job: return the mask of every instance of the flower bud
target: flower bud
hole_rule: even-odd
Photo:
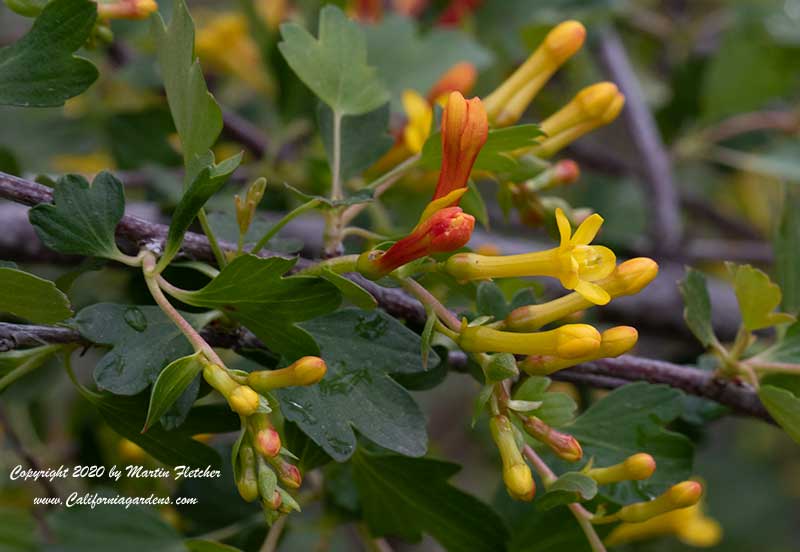
[[[522,115],[536,95],[558,69],[564,63],[582,47],[586,33],[582,24],[576,21],[567,21],[558,25],[550,31],[543,42],[533,53],[506,81],[484,100],[488,116],[494,126],[503,127],[515,123]]]
[[[490,430],[493,438],[498,448],[503,466],[503,479],[509,493],[512,497],[520,500],[531,501],[535,493],[535,486],[531,472],[520,452],[513,434],[513,429],[508,418],[502,415],[497,415],[490,419]]]
[[[233,390],[227,398],[231,409],[241,415],[246,417],[255,413],[259,405],[259,399],[258,395],[253,389],[248,386],[240,385]]]
[[[528,434],[545,444],[561,459],[571,462],[576,462],[582,459],[583,452],[579,442],[572,436],[558,431],[554,429],[535,416],[525,416],[521,415],[524,429]]]
[[[273,427],[268,414],[256,412],[249,419],[250,429],[253,436],[253,445],[258,452],[264,457],[272,457],[277,455],[281,449],[281,441],[279,433]]]
[[[276,457],[266,458],[276,472],[278,478],[283,485],[291,489],[298,489],[302,483],[302,476],[298,468],[294,465],[289,463],[280,456],[274,456]]]
[[[438,199],[446,196],[456,189],[465,188],[475,160],[488,137],[488,123],[485,111],[479,97],[467,100],[459,92],[455,91],[450,93],[443,115],[441,131],[442,141],[442,165],[433,199]]]
[[[269,392],[275,389],[293,386],[308,386],[319,382],[324,376],[327,370],[327,366],[323,359],[313,356],[306,356],[296,361],[287,367],[275,370],[265,370],[255,371],[248,374],[248,384],[262,394]]]
[[[639,453],[631,456],[621,463],[612,466],[601,468],[593,468],[587,471],[586,475],[590,477],[596,481],[598,485],[605,485],[623,481],[640,480],[648,479],[655,472],[656,466],[655,461],[651,455],[644,453]]]
[[[554,321],[562,319],[576,312],[581,311],[594,305],[578,293],[570,293],[552,301],[545,303],[520,307],[512,311],[506,319],[506,327],[518,331],[533,331]],[[658,272],[658,264],[651,259],[642,257],[628,260],[615,267],[614,271],[605,278],[594,283],[603,288],[612,298],[635,294],[639,292],[655,278]]]
[[[535,146],[518,150],[516,154],[531,153],[539,157],[549,157],[587,133],[601,126],[611,123],[619,114],[624,106],[625,98],[614,84],[609,82],[602,82],[583,89],[563,108],[543,121],[540,126],[547,137],[543,139]]]
[[[638,333],[635,328],[627,326],[619,326],[608,329],[602,333],[600,347],[588,354],[568,358],[561,355],[538,354],[529,356],[518,364],[526,373],[533,375],[546,375],[579,364],[602,358],[616,357],[628,351],[637,343]]]
[[[238,478],[236,481],[237,488],[241,497],[247,502],[251,502],[257,498],[259,494],[256,470],[256,463],[254,451],[249,445],[244,444],[240,447],[238,456],[239,468]]]
[[[255,214],[255,210],[263,197],[266,187],[266,179],[262,177],[253,182],[248,189],[244,200],[238,195],[234,196],[237,223],[241,235],[245,235],[251,224]]]
[[[154,0],[120,0],[112,3],[100,2],[97,3],[97,11],[99,19],[126,19],[131,20],[144,19],[158,10],[158,6]]]
[[[448,252],[463,247],[470,239],[475,222],[474,217],[465,213],[458,207],[446,207],[435,212],[420,222],[410,234],[397,242],[385,251],[374,250],[363,253],[357,261],[357,270],[368,278],[376,280],[388,274],[397,268],[415,260],[431,254]]]
[[[520,375],[517,367],[516,360],[512,354],[506,353],[501,353],[490,356],[491,357],[485,368],[485,375],[488,382],[497,382]]]
[[[257,457],[258,489],[259,493],[263,500],[272,502],[275,498],[274,494],[277,486],[277,476],[264,459],[263,457]],[[278,501],[278,506],[275,506],[275,510],[281,504]]]
[[[673,486],[661,495],[648,502],[635,503],[625,506],[611,517],[626,522],[642,522],[661,514],[674,510],[691,506],[698,503],[703,493],[703,486],[697,481],[684,481]]]
[[[722,530],[719,524],[711,518],[704,515],[699,504],[689,507],[671,511],[652,518],[646,521],[637,523],[620,523],[605,539],[605,544],[612,547],[627,543],[642,541],[665,535],[674,535],[685,544],[696,547],[709,547],[717,545],[722,537]]]
[[[466,62],[461,62],[454,65],[444,73],[428,92],[427,99],[430,104],[443,100],[446,101],[450,93],[455,91],[464,94],[468,94],[473,87],[477,78],[477,69],[472,63]]]
[[[594,327],[584,324],[568,324],[550,331],[530,333],[517,333],[500,331],[481,326],[467,327],[460,332],[459,344],[465,352],[502,352],[518,354],[547,354],[556,355],[563,358],[572,358],[584,356],[590,354],[600,346],[601,338],[599,333]]]
[[[289,492],[285,490],[278,487],[277,492],[280,494],[282,503],[280,508],[281,512],[285,513],[289,513],[292,511],[301,511],[300,505]]]
[[[270,510],[279,510],[282,504],[282,496],[280,492],[276,489],[272,493],[270,499],[262,499],[262,503],[264,507]]]

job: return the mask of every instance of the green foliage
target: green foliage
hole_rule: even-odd
[[[226,182],[231,174],[238,166],[241,161],[242,155],[241,153],[218,164],[212,164],[202,169],[183,195],[177,206],[172,218],[163,255],[159,262],[161,266],[165,266],[172,260],[179,250],[184,236],[189,227],[205,204]]]
[[[25,272],[11,268],[0,267],[0,312],[7,312],[35,323],[50,324],[58,322],[72,315],[68,297],[57,288],[53,282]]]
[[[382,106],[370,112],[359,115],[342,117],[341,126],[341,163],[340,170],[341,178],[345,180],[355,177],[374,163],[394,145],[394,138],[388,133],[390,112],[388,102]],[[331,165],[333,164],[333,111],[327,106],[320,104],[318,111],[319,130]]]
[[[187,174],[187,182],[191,182],[199,171],[214,160],[209,151],[221,132],[223,123],[221,110],[207,88],[200,64],[194,54],[194,25],[184,0],[174,0],[172,17],[167,27],[160,15],[156,16],[153,22],[153,33],[156,41],[158,61],[175,127],[180,137]]]
[[[478,285],[476,299],[476,304],[479,314],[492,316],[496,320],[504,320],[510,311],[507,304],[505,297],[501,289],[497,285],[492,282],[482,282]]]
[[[779,286],[772,282],[764,272],[749,265],[737,266],[729,263],[728,268],[734,278],[734,289],[739,305],[744,327],[751,331],[773,326],[792,322],[796,319],[790,314],[772,312],[781,302],[781,290]]]
[[[314,38],[310,33],[295,23],[286,23],[281,26],[282,42],[277,46],[291,68],[308,87],[339,116],[364,114],[375,110],[388,100],[388,93],[379,79],[374,68],[367,64],[367,50],[364,36],[358,25],[348,19],[342,11],[334,6],[325,6],[320,12],[318,39]]]
[[[797,253],[800,249],[800,191],[793,187],[788,188],[784,197],[782,213],[778,224],[774,242],[776,273],[776,279],[783,294],[782,308],[789,313],[797,314],[800,310],[800,257]]]
[[[541,402],[540,406],[530,413],[541,419],[548,425],[559,427],[571,423],[574,419],[577,406],[574,400],[565,393],[548,391],[552,381],[546,377],[530,376],[513,392],[513,400],[533,402]]]
[[[446,482],[460,470],[455,464],[424,458],[413,459],[395,455],[376,455],[360,451],[352,458],[353,472],[360,496],[364,517],[372,534],[376,536],[390,535],[417,542],[424,533],[431,534],[448,552],[494,552],[504,549],[507,533],[502,521],[490,507]]]
[[[12,105],[26,107],[53,107],[63,105],[64,101],[85,91],[98,77],[97,69],[90,61],[73,55],[89,38],[96,20],[96,4],[89,0],[54,0],[45,6],[29,32],[17,42],[0,49],[0,105]],[[35,5],[31,4],[27,14],[34,14]]]
[[[50,248],[61,253],[103,257],[110,259],[119,259],[124,256],[117,247],[115,240],[115,228],[124,214],[125,200],[122,183],[110,173],[102,172],[96,176],[91,185],[80,175],[65,175],[57,180],[53,194],[53,204],[38,204],[30,210],[29,217],[43,243]]]
[[[689,268],[686,272],[686,278],[680,282],[679,287],[684,300],[684,318],[689,328],[698,340],[707,347],[716,341],[711,321],[711,303],[706,284],[705,276],[699,271]]]
[[[800,323],[796,323],[789,327],[781,339],[776,343],[770,347],[760,352],[757,356],[758,358],[773,362],[800,364]]]
[[[319,275],[320,277],[334,285],[341,293],[343,297],[355,306],[367,310],[375,309],[377,305],[377,300],[367,291],[361,286],[349,279],[329,269],[325,269]]]
[[[180,358],[172,362],[161,372],[153,385],[145,424],[143,432],[151,426],[170,409],[202,370],[203,366],[200,361],[200,352]]]
[[[586,458],[593,458],[596,466],[609,466],[620,462],[632,455],[641,452],[650,453],[656,461],[657,469],[654,475],[648,480],[636,483],[620,483],[602,492],[618,502],[633,502],[655,496],[676,482],[688,478],[691,474],[693,445],[685,436],[667,430],[663,427],[681,415],[683,394],[671,387],[640,382],[627,385],[614,391],[593,405],[565,429],[580,442]]]
[[[0,393],[13,383],[41,366],[57,352],[62,349],[60,345],[43,345],[35,348],[8,351],[0,353]]]
[[[420,357],[420,337],[399,322],[378,310],[368,312],[354,309],[347,309],[304,323],[303,328],[312,334],[319,345],[322,357],[326,362],[328,370],[323,380],[314,386],[282,389],[277,392],[284,416],[298,426],[337,461],[343,461],[352,455],[356,447],[354,429],[371,441],[385,448],[409,456],[421,456],[426,452],[427,440],[424,415],[406,390],[391,378],[391,374],[414,374],[424,371]]]
[[[794,441],[800,444],[800,398],[789,390],[771,385],[762,385],[758,392],[759,397],[769,412],[778,423],[789,435]]]
[[[542,511],[548,510],[560,505],[564,505],[576,502],[592,500],[597,493],[597,484],[593,479],[579,472],[567,472],[562,475],[548,487],[544,495],[536,500],[536,508]]]
[[[320,278],[303,276],[281,277],[294,266],[295,260],[276,258],[263,259],[248,254],[236,259],[224,268],[217,277],[200,290],[182,293],[179,298],[187,304],[220,310],[252,331],[272,350],[285,356],[290,360],[317,353],[318,349],[310,335],[293,323],[314,318],[335,310],[341,302],[341,295],[335,286]]]
[[[113,347],[98,361],[94,371],[94,379],[99,387],[119,395],[136,395],[155,382],[164,367],[176,359],[187,356],[194,351],[181,332],[159,308],[154,306],[136,306],[105,303],[98,303],[81,310],[75,318],[76,327],[83,337],[94,343]],[[191,323],[199,325],[201,318],[183,312],[184,317]]]

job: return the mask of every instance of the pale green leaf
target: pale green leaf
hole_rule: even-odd
[[[794,441],[800,444],[800,399],[789,390],[780,388],[772,385],[762,385],[758,392],[759,397],[764,405],[772,416]]]
[[[589,477],[579,472],[567,472],[562,475],[553,483],[548,487],[546,493],[537,499],[535,504],[538,509],[542,511],[561,505],[590,500],[597,494],[597,485],[595,481]]]
[[[61,350],[63,345],[51,344],[29,349],[17,349],[0,353],[0,393],[13,383],[41,366],[57,352]]]
[[[735,265],[728,263],[728,268],[734,279],[733,286],[741,312],[743,324],[746,329],[751,331],[786,323],[794,322],[795,317],[786,313],[773,312],[781,303],[781,290],[779,286],[771,281],[766,273],[749,265]]]
[[[700,272],[687,267],[686,276],[678,285],[684,300],[684,318],[689,328],[698,340],[706,347],[710,346],[716,339],[711,322],[711,305],[704,275]]]
[[[172,362],[161,372],[153,385],[146,419],[143,431],[145,431],[167,412],[179,398],[203,369],[200,357],[202,353],[198,352],[191,355],[179,358]]]
[[[53,282],[25,272],[11,268],[0,267],[0,308],[0,312],[6,312],[35,323],[48,324],[59,322],[72,315],[69,300],[65,294],[59,290]]]

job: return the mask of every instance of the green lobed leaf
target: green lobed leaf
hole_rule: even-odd
[[[762,385],[758,392],[759,397],[766,408],[772,416],[794,441],[800,444],[800,399],[793,393],[789,390],[771,385]]]
[[[374,455],[360,450],[352,459],[354,478],[360,495],[363,514],[372,536],[392,535],[411,541],[420,541],[423,532],[429,534],[450,552],[493,552],[504,550],[508,535],[502,520],[489,506],[446,482],[460,470],[456,464],[424,458],[410,458],[394,455]]]
[[[298,327],[294,323],[316,317],[335,310],[341,302],[341,296],[337,287],[322,278],[301,276],[281,277],[295,265],[296,260],[279,258],[261,258],[251,255],[243,255],[228,264],[219,275],[202,289],[181,294],[180,299],[190,305],[219,309],[251,330],[272,350],[285,356],[290,360],[318,353],[318,347],[306,331]]]
[[[53,282],[17,269],[0,267],[0,312],[6,312],[35,323],[52,324],[59,322],[72,315],[69,300],[65,294],[59,290]]]
[[[282,40],[278,45],[279,50],[297,76],[324,102],[339,115],[358,115],[375,110],[388,100],[388,93],[379,79],[374,68],[367,64],[367,50],[364,34],[357,24],[349,20],[338,7],[327,5],[320,12],[318,40],[296,23],[284,23],[280,28]]]
[[[797,253],[800,249],[800,190],[791,186],[786,192],[783,202],[783,207],[774,241],[776,279],[782,291],[783,297],[782,308],[789,313],[797,314],[800,310],[800,257]]]
[[[704,274],[694,269],[687,268],[685,278],[678,285],[684,300],[684,318],[689,328],[698,340],[706,347],[710,346],[716,339],[711,322],[711,305]]]
[[[14,12],[25,17],[37,17],[42,11],[47,4],[49,0],[4,0],[4,3]]]
[[[52,344],[28,349],[16,349],[4,352],[0,352],[0,393],[12,384],[41,366],[57,352],[61,350],[63,346],[58,344]]]
[[[92,509],[86,507],[61,509],[52,513],[47,520],[58,544],[58,550],[65,552],[106,552],[110,550],[117,552],[176,552],[183,549],[181,537],[176,530],[165,521],[155,509],[133,506],[129,508],[114,506],[102,506]]]
[[[547,392],[552,382],[549,378],[541,376],[530,376],[513,392],[513,400],[541,402],[539,407],[531,413],[551,426],[563,426],[572,422],[575,418],[577,406],[574,400],[567,393],[555,392]]]
[[[385,448],[409,456],[421,456],[426,452],[427,440],[425,419],[417,404],[404,388],[391,378],[391,374],[416,374],[424,371],[420,357],[420,337],[396,320],[379,310],[344,309],[301,325],[316,339],[328,368],[326,375],[316,386],[280,389],[276,393],[285,417],[296,424],[335,460],[342,461],[350,457],[356,448],[355,430],[371,441]]]
[[[369,292],[359,285],[351,280],[327,268],[320,273],[320,277],[334,285],[341,292],[344,297],[357,307],[368,310],[374,309],[377,305],[377,301]]]
[[[159,14],[153,20],[153,33],[155,38],[158,62],[173,120],[181,141],[185,165],[187,169],[187,181],[191,181],[210,162],[209,151],[220,134],[223,124],[221,110],[207,88],[200,64],[194,53],[195,37],[195,30],[193,21],[184,0],[174,0],[172,17],[168,27]]]
[[[727,263],[728,270],[732,273],[734,279],[733,286],[741,312],[743,325],[746,329],[751,331],[786,323],[792,322],[796,319],[791,314],[772,312],[781,304],[781,290],[779,286],[771,281],[768,275],[762,271],[749,265],[735,265]]]
[[[317,200],[322,208],[332,208],[341,207],[364,203],[368,203],[373,201],[374,189],[363,188],[351,194],[344,198],[337,200],[332,200],[328,197],[312,194],[308,194],[291,186],[287,183],[283,183],[285,188],[300,199],[305,202],[312,200]]]
[[[111,152],[118,168],[122,170],[131,170],[140,169],[150,165],[169,167],[181,164],[182,158],[169,142],[169,136],[176,132],[168,107],[160,106],[137,111],[126,111],[113,114],[108,121],[107,128],[110,141]]]
[[[199,359],[202,353],[198,352],[191,355],[180,358],[172,362],[161,372],[153,385],[146,419],[143,431],[145,431],[168,411],[200,373],[204,369]]]
[[[73,55],[90,37],[97,16],[95,3],[89,0],[53,0],[46,5],[29,32],[15,43],[0,49],[0,105],[12,105],[26,107],[53,107],[63,105],[65,101],[85,91],[98,78],[98,71],[92,63],[85,59]]]
[[[564,505],[576,502],[587,501],[593,499],[597,493],[597,484],[593,479],[579,472],[568,472],[563,474],[553,483],[549,486],[544,494],[536,499],[535,506],[541,511],[545,511],[560,505]]]
[[[111,350],[100,359],[95,367],[94,378],[98,387],[120,395],[136,395],[156,381],[163,368],[176,359],[190,355],[194,350],[174,323],[157,306],[137,306],[106,303],[97,303],[81,310],[75,318],[76,327],[83,337],[94,343],[112,346]],[[196,315],[181,313],[196,329],[201,319]]]
[[[389,104],[387,103],[377,109],[357,116],[346,116],[342,118],[340,133],[341,146],[340,173],[342,179],[347,180],[356,176],[369,167],[391,148],[395,141],[389,132],[389,119],[390,115]],[[317,113],[320,131],[330,164],[333,165],[333,111],[324,104],[320,104]]]
[[[241,162],[242,152],[219,163],[203,168],[183,195],[173,214],[166,241],[164,253],[159,261],[159,266],[166,266],[179,250],[186,232],[203,206],[225,183]]]
[[[110,259],[119,259],[122,255],[115,242],[115,229],[124,214],[125,200],[122,183],[109,172],[101,172],[94,179],[91,185],[80,175],[65,175],[56,182],[53,194],[53,204],[39,204],[29,210],[29,218],[38,236],[47,247],[61,253],[103,257]]]
[[[789,327],[781,339],[776,343],[758,354],[756,358],[774,362],[800,364],[800,322],[797,322]]]
[[[676,482],[687,479],[691,474],[693,445],[685,436],[666,430],[664,426],[681,415],[683,394],[679,391],[664,385],[653,385],[638,381],[615,390],[593,405],[572,424],[564,428],[579,441],[583,449],[585,458],[594,458],[595,466],[607,466],[618,463],[632,455],[641,452],[649,453],[654,457],[658,468],[650,479],[640,482],[625,482],[603,489],[603,494],[618,502],[632,502],[655,496]]]
[[[485,281],[478,285],[476,297],[476,306],[479,314],[492,316],[496,320],[504,320],[509,312],[509,308],[502,290],[493,282],[489,281]]]
[[[458,30],[436,27],[420,34],[414,20],[388,13],[379,24],[368,24],[363,27],[367,40],[368,62],[376,68],[379,77],[391,92],[394,111],[400,110],[399,100],[403,90],[412,89],[425,95],[444,73],[454,65],[461,62],[470,62],[479,70],[489,67],[492,61],[492,54],[467,34]]]

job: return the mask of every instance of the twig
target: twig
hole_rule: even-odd
[[[773,130],[786,133],[800,132],[800,113],[792,111],[785,111],[775,110],[773,111],[762,111],[735,115],[722,121],[714,126],[705,130],[702,134],[703,140],[714,143],[721,142],[746,133],[767,130]]]
[[[598,51],[600,59],[612,79],[626,96],[626,105],[622,117],[633,139],[633,147],[637,149],[638,157],[643,161],[642,169],[644,180],[648,187],[650,201],[651,223],[650,233],[654,249],[665,255],[677,253],[681,242],[682,226],[680,216],[678,195],[674,183],[669,155],[662,141],[654,119],[647,105],[639,82],[619,36],[613,28],[609,28],[601,35]]]
[[[279,541],[286,524],[288,516],[284,515],[274,522],[270,528],[266,538],[259,552],[276,552]]]

